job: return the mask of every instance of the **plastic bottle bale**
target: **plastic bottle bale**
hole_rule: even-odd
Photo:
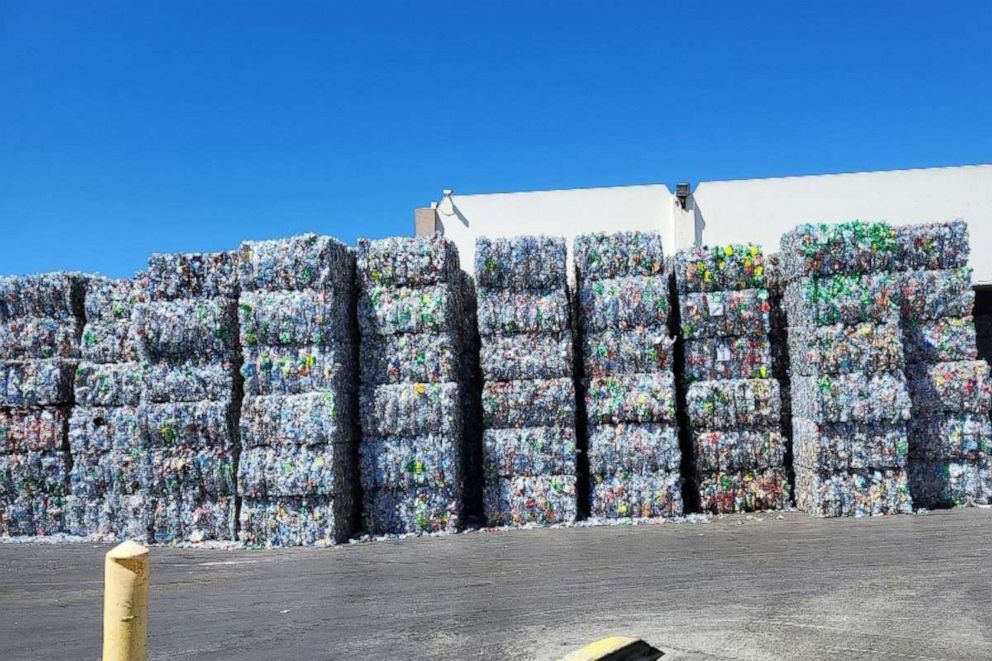
[[[115,534],[113,507],[108,498],[100,497],[93,498],[82,496],[71,495],[66,497],[64,509],[65,527],[69,534],[79,536],[97,535],[102,536],[110,536]]]
[[[351,323],[351,309],[354,299],[349,290],[342,288],[338,290],[317,290],[277,292],[269,291],[243,292],[239,299],[238,310],[240,341],[242,347],[317,346],[330,346],[352,343],[355,339]]]
[[[459,316],[464,306],[461,287],[456,284],[440,284],[427,287],[397,287],[373,286],[361,291],[358,301],[358,314],[359,328],[362,335],[390,335],[404,333],[442,333],[448,331],[457,332],[461,323]]]
[[[765,430],[741,430],[697,431],[692,433],[692,443],[697,471],[705,473],[725,473],[746,471],[750,469],[767,469],[783,467],[786,443],[783,435],[777,428]]]
[[[476,240],[475,271],[478,286],[482,289],[525,290],[563,290],[567,285],[566,258],[566,247],[564,239],[558,237],[540,236],[519,236],[510,238],[493,238],[481,237]]]
[[[767,336],[769,329],[769,315],[770,307],[767,290],[751,289],[742,291],[728,292],[688,293],[680,295],[681,334],[686,339],[709,337],[743,336],[750,335]]]
[[[788,337],[790,365],[794,374],[800,376],[834,375],[856,372],[872,373],[901,371],[904,367],[904,347],[900,325],[894,321],[886,324],[863,323],[855,324],[837,324],[815,327],[792,327]]]
[[[346,541],[349,536],[349,530],[342,528],[340,508],[335,499],[327,496],[306,495],[243,500],[239,518],[239,539],[247,545],[256,547],[325,546]]]
[[[680,251],[676,254],[673,262],[677,288],[680,293],[723,292],[766,288],[765,266],[764,257],[760,246],[750,244],[732,244],[709,247],[696,247]]]
[[[44,452],[60,450],[66,448],[66,443],[69,414],[69,408],[47,407],[45,408],[0,408],[0,454],[21,454],[31,452]]]
[[[672,370],[674,365],[674,338],[668,336],[667,329],[660,327],[630,329],[612,329],[594,333],[584,333],[582,343],[584,373],[590,377],[607,376],[611,374],[650,373]]]
[[[284,444],[275,446],[248,448],[241,453],[238,466],[238,484],[239,494],[246,498],[261,499],[288,496],[331,496],[352,491],[354,484],[354,447],[345,444],[315,445]]]
[[[929,460],[912,462],[909,467],[908,481],[913,500],[917,506],[927,508],[974,505],[986,505],[992,503],[992,470],[987,459],[979,461]]]
[[[506,382],[485,382],[482,395],[483,409],[483,422],[486,429],[552,426],[575,427],[575,400],[574,387],[570,379],[551,379],[549,380],[525,380]]]
[[[629,422],[655,422],[675,420],[675,391],[674,376],[672,372],[659,372],[651,374],[618,375],[588,379],[585,388],[585,399],[587,418],[590,424],[613,424]]]
[[[350,393],[337,394],[333,391],[318,392],[295,395],[279,395],[251,397],[243,399],[240,420],[240,440],[244,448],[265,446],[347,444],[352,443],[355,435],[354,424],[349,415],[353,407],[354,395]]]
[[[455,532],[460,524],[460,499],[458,491],[455,487],[442,488],[426,487],[412,488],[385,486],[363,491],[363,509],[364,529],[374,535],[449,532]]]
[[[183,299],[237,298],[239,290],[238,273],[238,253],[233,251],[210,253],[186,253],[154,254],[149,257],[147,274],[148,278],[148,293],[150,301],[173,301]]]
[[[781,401],[778,382],[771,379],[729,380],[701,381],[689,385],[686,395],[687,416],[691,429],[708,430],[734,429],[741,427],[759,427],[768,428],[776,426],[779,422]]]
[[[805,276],[829,276],[838,274],[869,273],[892,270],[898,262],[900,247],[895,229],[886,223],[856,220],[847,222],[831,224],[802,224],[782,236],[781,245],[784,272],[789,279]]]
[[[427,287],[441,283],[453,282],[459,269],[459,259],[457,249],[454,243],[440,235],[433,235],[426,237],[395,237],[379,240],[359,239],[357,245],[357,269],[359,281],[363,289],[380,286],[391,287]]]
[[[574,475],[576,471],[576,443],[575,430],[569,427],[548,426],[510,429],[488,429],[483,432],[484,471],[486,475],[506,477],[520,476],[531,477],[546,475]]]
[[[681,516],[683,512],[681,479],[677,472],[639,473],[628,473],[622,472],[615,474],[590,476],[590,516],[594,519],[669,517]]]
[[[0,498],[11,498],[21,495],[31,496],[40,495],[63,496],[68,494],[71,463],[68,452],[30,452],[22,454],[14,454],[0,455]]]
[[[902,423],[874,424],[850,422],[846,423],[818,423],[796,417],[793,421],[793,449],[795,465],[828,472],[861,471],[876,469],[905,469],[909,448],[909,441],[906,428]]]
[[[780,466],[775,468],[751,469],[735,472],[720,472],[702,475],[699,480],[699,487],[701,507],[704,512],[725,513],[787,508],[789,504],[788,482],[784,467]]]
[[[382,488],[417,490],[423,488],[441,489],[453,493],[459,492],[465,476],[464,449],[457,440],[441,435],[430,434],[421,436],[407,437],[395,436],[363,438],[359,448],[360,473],[363,489],[373,491]]]
[[[898,247],[898,256],[897,261],[901,269],[944,270],[959,268],[967,264],[970,252],[968,226],[961,218],[954,221],[903,225],[895,228]]]
[[[853,274],[819,278],[801,278],[790,283],[786,288],[784,302],[790,326],[821,326],[837,324],[882,323],[897,322],[899,316],[900,278],[893,273],[882,272],[861,275]]]
[[[681,459],[677,428],[674,423],[636,423],[632,424],[600,425],[590,426],[588,433],[588,457],[590,474],[603,476],[625,474],[649,475],[659,473],[675,473],[679,470]]]
[[[241,371],[245,396],[280,395],[290,395],[321,391],[345,392],[353,390],[357,386],[352,347],[340,346],[334,348],[309,346],[305,347],[290,347],[246,349]]]
[[[462,433],[462,410],[458,383],[423,384],[418,383],[375,386],[367,395],[360,398],[360,413],[363,431],[366,436],[416,436],[428,434],[440,434],[460,438]]]
[[[126,450],[140,446],[141,432],[141,420],[137,406],[102,407],[86,406],[76,406],[72,410],[68,423],[68,444],[74,456],[95,453],[104,453],[116,449]]]
[[[75,384],[74,389],[76,405],[86,407],[135,406],[140,402],[143,382],[142,366],[138,363],[102,364],[82,361],[78,364],[75,374]]]
[[[576,236],[573,245],[575,263],[579,280],[587,281],[632,276],[663,276],[665,270],[662,240],[660,234],[656,232],[625,231],[613,233],[590,233]]]
[[[110,506],[111,528],[116,538],[145,540],[150,538],[150,533],[152,524],[151,509],[153,504],[145,494],[138,493],[130,495],[113,495],[109,497]]]
[[[139,408],[142,444],[149,448],[184,448],[193,450],[212,449],[231,451],[236,447],[237,437],[236,420],[233,401],[215,401],[152,403],[142,404]]]
[[[183,498],[232,496],[236,495],[234,464],[233,454],[224,449],[208,448],[197,450],[180,447],[147,449],[149,473],[145,481],[145,493],[158,498],[166,497],[172,494],[177,494]]]
[[[942,362],[973,361],[978,359],[977,342],[977,334],[973,318],[969,317],[949,318],[905,324],[903,328],[903,344],[907,363],[933,363]]]
[[[478,323],[479,333],[484,337],[499,335],[534,334],[559,334],[570,329],[571,315],[568,296],[566,290],[532,291],[484,289],[480,288],[478,302]]]
[[[868,374],[857,372],[848,374],[814,377],[794,377],[791,383],[793,398],[793,416],[820,422],[903,422],[911,418],[911,406],[905,378],[902,372]]]
[[[978,462],[992,456],[992,425],[987,415],[980,413],[957,413],[952,412],[916,416],[907,423],[910,456],[914,458],[945,459],[957,459]]]
[[[82,359],[96,363],[114,363],[133,362],[138,360],[137,337],[130,320],[116,321],[107,321],[98,320],[86,322],[82,332],[79,353]]]
[[[666,278],[655,276],[629,276],[581,283],[578,289],[578,303],[583,329],[587,331],[600,331],[615,328],[628,328],[666,326],[671,309],[669,298],[669,286]]]
[[[154,302],[138,306],[134,312],[134,321],[141,358],[149,362],[181,362],[195,359],[215,361],[232,361],[238,357],[237,316],[237,305],[235,301],[221,298],[185,299]]]
[[[576,479],[575,475],[552,475],[548,476],[526,477],[521,476],[487,479],[484,489],[484,509],[489,526],[520,526],[530,524],[549,525],[574,522],[577,516]]]
[[[447,332],[439,334],[403,334],[384,337],[364,338],[360,346],[359,366],[361,383],[369,385],[408,383],[438,383],[458,380],[464,348],[457,335]]]
[[[910,513],[913,508],[905,470],[881,470],[835,473],[821,472],[797,466],[796,473],[796,493],[797,507],[805,512],[826,517],[853,516]]]
[[[46,536],[65,532],[65,495],[23,495],[8,499],[0,499],[0,536],[6,537],[15,536]]]
[[[946,317],[964,317],[972,314],[975,300],[975,293],[972,287],[972,271],[968,266],[953,270],[933,271],[910,271],[900,274],[900,298],[901,314],[904,320],[911,321],[931,320]]]
[[[73,385],[76,362],[72,360],[59,359],[22,361],[10,360],[0,360],[0,407],[25,407],[70,405],[73,400]]]
[[[87,323],[102,322],[109,324],[129,322],[134,307],[148,301],[148,278],[144,272],[140,272],[131,279],[113,279],[101,277],[91,277],[86,282],[84,308]]]
[[[992,407],[992,385],[989,364],[983,360],[939,363],[928,365],[912,365],[907,368],[908,389],[912,399],[914,415],[923,415],[939,412],[969,412],[987,415]]]
[[[236,515],[235,498],[231,496],[213,497],[190,492],[182,492],[151,498],[149,502],[149,518],[152,531],[151,540],[157,543],[171,543],[186,541],[195,543],[212,540],[221,541],[234,539]]]
[[[143,365],[143,401],[150,403],[175,402],[196,402],[206,400],[220,401],[230,398],[234,391],[236,369],[232,363],[201,364],[190,362],[182,363]]]
[[[322,290],[333,296],[345,295],[353,282],[355,266],[355,259],[346,245],[331,237],[307,233],[283,239],[243,242],[238,252],[239,282],[242,294],[249,291],[281,292]]]
[[[83,318],[84,291],[86,278],[79,274],[63,272],[53,272],[26,276],[0,276],[0,322],[6,322],[17,318],[34,317],[44,317],[69,321]]]
[[[766,337],[756,336],[704,338],[686,341],[684,347],[684,379],[688,382],[705,380],[767,378],[771,376],[771,345]]]
[[[79,356],[79,338],[81,323],[75,319],[59,319],[44,317],[18,317],[11,320],[0,323],[0,355],[10,359],[75,358]]]

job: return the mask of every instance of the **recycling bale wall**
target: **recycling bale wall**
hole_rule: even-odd
[[[574,522],[577,516],[577,451],[574,374],[574,341],[571,303],[567,280],[566,245],[560,237],[522,237],[477,240],[475,260],[482,379],[484,500],[484,515],[491,526],[512,526]]]
[[[462,527],[469,503],[466,484],[474,454],[469,444],[465,417],[470,408],[472,305],[466,299],[472,291],[462,272],[454,244],[439,235],[419,238],[392,238],[375,241],[359,240],[357,251],[357,276],[359,287],[358,318],[360,337],[360,414],[362,430],[359,457],[364,531],[376,535],[453,531]]]
[[[0,278],[0,536],[49,535],[66,531],[66,509],[70,488],[71,458],[69,450],[68,421],[74,399],[74,374],[79,355],[79,342],[82,325],[85,278],[76,274],[59,272],[36,275]]]
[[[251,546],[320,545],[346,541],[357,531],[359,499],[357,473],[357,362],[358,340],[355,319],[355,258],[347,246],[329,237],[309,234],[279,240],[243,242],[239,256],[239,295],[238,314],[244,396],[241,404],[240,435],[242,449],[238,464],[239,538]]]
[[[907,425],[912,411],[905,373],[899,306],[898,246],[895,230],[887,224],[857,221],[832,225],[802,225],[783,236],[781,249],[789,339],[796,502],[800,510],[823,516],[855,516],[909,512],[912,505],[906,474],[908,448]]]
[[[660,234],[644,232],[627,232],[612,234],[598,233],[578,235],[574,243],[581,373],[581,389],[586,417],[589,515],[594,519],[679,516],[683,511],[679,439],[676,417],[676,394],[673,370],[674,339],[669,336],[669,283]]]
[[[750,243],[681,250],[674,258],[675,283],[678,293],[684,362],[681,369],[695,481],[702,511],[721,513],[783,508],[789,505],[789,486],[785,466],[786,441],[781,429],[781,389],[773,371],[769,294],[767,290],[764,257],[760,248]]]

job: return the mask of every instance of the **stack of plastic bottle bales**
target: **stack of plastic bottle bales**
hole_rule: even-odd
[[[976,333],[972,315],[974,300],[970,269],[967,265],[969,253],[968,230],[964,221],[898,227],[899,267],[903,270],[901,292],[903,336],[909,390],[913,407],[913,417],[909,424],[909,485],[915,505],[925,507],[986,503],[992,498],[992,477],[989,463],[992,432],[989,419],[990,397],[989,366],[985,361],[977,360]]]
[[[772,375],[769,293],[766,287],[763,253],[758,246],[749,244],[696,248],[678,252],[675,258],[675,280],[679,294],[681,334],[684,341],[682,375],[686,390],[686,412],[701,509],[717,513],[788,507],[788,482],[784,464],[786,444],[781,429],[781,399],[779,383]]]
[[[910,416],[910,399],[906,384],[898,301],[897,246],[895,231],[887,224],[856,221],[832,225],[802,225],[782,236],[782,262],[788,282],[785,297],[789,328],[794,457],[797,507],[807,512],[825,516],[857,516],[911,511],[911,503],[906,474],[907,444],[906,423]]]
[[[675,516],[682,514],[679,437],[676,421],[676,395],[673,368],[674,341],[669,337],[669,276],[665,269],[661,238],[657,233],[627,232],[612,234],[597,233],[577,236],[574,243],[584,397],[587,420],[590,517],[600,518]]]
[[[78,535],[108,535],[143,539],[147,537],[149,519],[141,482],[149,468],[146,456],[140,446],[139,406],[142,388],[142,369],[132,328],[132,310],[146,299],[147,283],[141,275],[134,279],[113,280],[95,277],[86,282],[85,320],[80,347],[81,360],[75,374],[75,403],[69,423],[69,441],[72,453],[71,495],[68,500],[67,523],[70,533]]]
[[[73,403],[73,381],[83,316],[84,278],[68,273],[51,273],[29,276],[0,278],[0,535],[48,535],[65,531],[65,505],[69,490],[71,464],[67,432],[70,408]]]
[[[357,330],[355,322],[354,256],[345,245],[331,238],[309,234],[282,240],[242,243],[240,258],[239,332],[243,358],[244,395],[240,421],[242,450],[238,468],[238,484],[241,501],[239,538],[252,545],[312,545],[348,541],[357,526]]]
[[[238,278],[236,252],[221,252],[205,254],[157,254],[148,259],[148,302],[135,308],[134,323],[142,360],[146,363],[140,408],[141,442],[150,463],[144,489],[148,501],[152,539],[161,542],[234,539],[236,511],[235,474],[239,450],[238,423],[241,396],[240,357],[237,322]]]
[[[483,426],[484,508],[489,525],[555,524],[574,521],[577,517],[575,404],[572,326],[564,239],[545,237],[518,237],[507,239],[478,239],[476,245],[476,282],[478,289],[478,322],[481,344]]]
[[[466,447],[465,418],[467,395],[465,356],[469,350],[468,325],[472,318],[465,300],[465,285],[455,245],[440,235],[428,237],[361,240],[358,245],[360,360],[360,413],[363,435],[360,447],[360,470],[365,530],[372,534],[398,534],[455,530],[462,524],[465,480],[470,449]]]

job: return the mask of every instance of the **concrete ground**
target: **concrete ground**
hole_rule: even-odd
[[[677,659],[989,659],[992,649],[992,510],[971,509],[912,516],[854,520],[817,520],[798,513],[717,519],[707,523],[485,532],[359,544],[336,548],[268,551],[153,548],[150,642],[151,659],[550,659],[606,635],[639,635]],[[0,545],[0,659],[98,659],[101,645],[102,561],[106,545]]]

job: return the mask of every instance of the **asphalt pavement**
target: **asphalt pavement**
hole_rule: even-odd
[[[992,509],[966,510],[870,519],[820,520],[797,513],[726,517],[701,523],[474,532],[443,537],[379,541],[332,548],[271,551],[152,548],[150,659],[270,660],[281,659],[551,659],[608,634],[639,636],[667,652],[667,659],[992,659]],[[109,547],[95,544],[0,544],[0,660],[100,658],[103,556]]]

